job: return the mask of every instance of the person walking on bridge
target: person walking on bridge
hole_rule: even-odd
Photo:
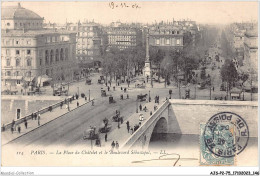
[[[42,115],[38,114],[38,126],[40,126],[40,122],[41,116]]]
[[[105,135],[105,142],[107,142],[107,132]]]
[[[128,133],[129,133],[130,128],[129,121],[126,122]]]
[[[111,144],[111,148],[112,146],[111,150],[113,151],[113,150],[115,146],[115,142],[113,141]]]

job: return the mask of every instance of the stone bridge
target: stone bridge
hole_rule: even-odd
[[[232,112],[242,117],[246,122],[249,128],[250,133],[250,137],[258,137],[258,102],[244,101],[230,101],[196,100],[181,100],[183,99],[175,100],[171,99],[166,101],[146,120],[143,123],[134,134],[129,137],[121,147],[125,149],[136,148],[147,149],[149,145],[151,137],[155,133],[165,133],[188,134],[200,134],[200,130],[199,128],[201,123],[206,124],[209,119],[216,114],[222,112]]]

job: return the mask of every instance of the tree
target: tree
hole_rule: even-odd
[[[165,84],[165,88],[168,82],[169,82],[169,78],[172,72],[173,62],[172,58],[171,58],[168,53],[163,59],[160,65],[160,71],[163,76],[164,74]]]
[[[228,87],[228,90],[232,89],[231,88],[238,79],[238,73],[233,62],[231,60],[227,59],[226,59],[224,64],[221,69],[221,74],[222,82],[226,82]]]

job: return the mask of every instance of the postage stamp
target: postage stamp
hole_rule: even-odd
[[[234,163],[235,157],[230,157],[228,158],[215,155],[214,153],[210,151],[208,147],[206,145],[203,134],[205,129],[206,124],[200,124],[200,161],[200,165],[203,166],[223,165],[223,166],[234,165]],[[223,128],[223,131],[222,128],[224,126],[219,126],[219,135],[225,137],[229,138],[229,144],[227,145],[231,145],[235,142],[234,141],[233,135],[230,135],[231,132],[227,130],[225,129],[227,128]],[[219,143],[223,143],[223,139],[222,141],[220,137],[219,139]],[[229,128],[231,131],[233,128],[232,124]]]
[[[243,118],[236,114],[231,112],[221,112],[211,117],[207,123],[208,124],[200,124],[200,144],[201,156],[200,165],[234,165],[234,160],[235,156],[239,154],[246,148],[249,138],[249,130],[247,124]]]

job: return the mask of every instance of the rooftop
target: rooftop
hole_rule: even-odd
[[[37,19],[42,20],[44,19],[39,16],[39,15],[32,11],[24,8],[22,7],[21,6],[19,2],[18,5],[19,6],[15,6],[3,7],[2,9],[1,18],[5,20],[6,19]]]

